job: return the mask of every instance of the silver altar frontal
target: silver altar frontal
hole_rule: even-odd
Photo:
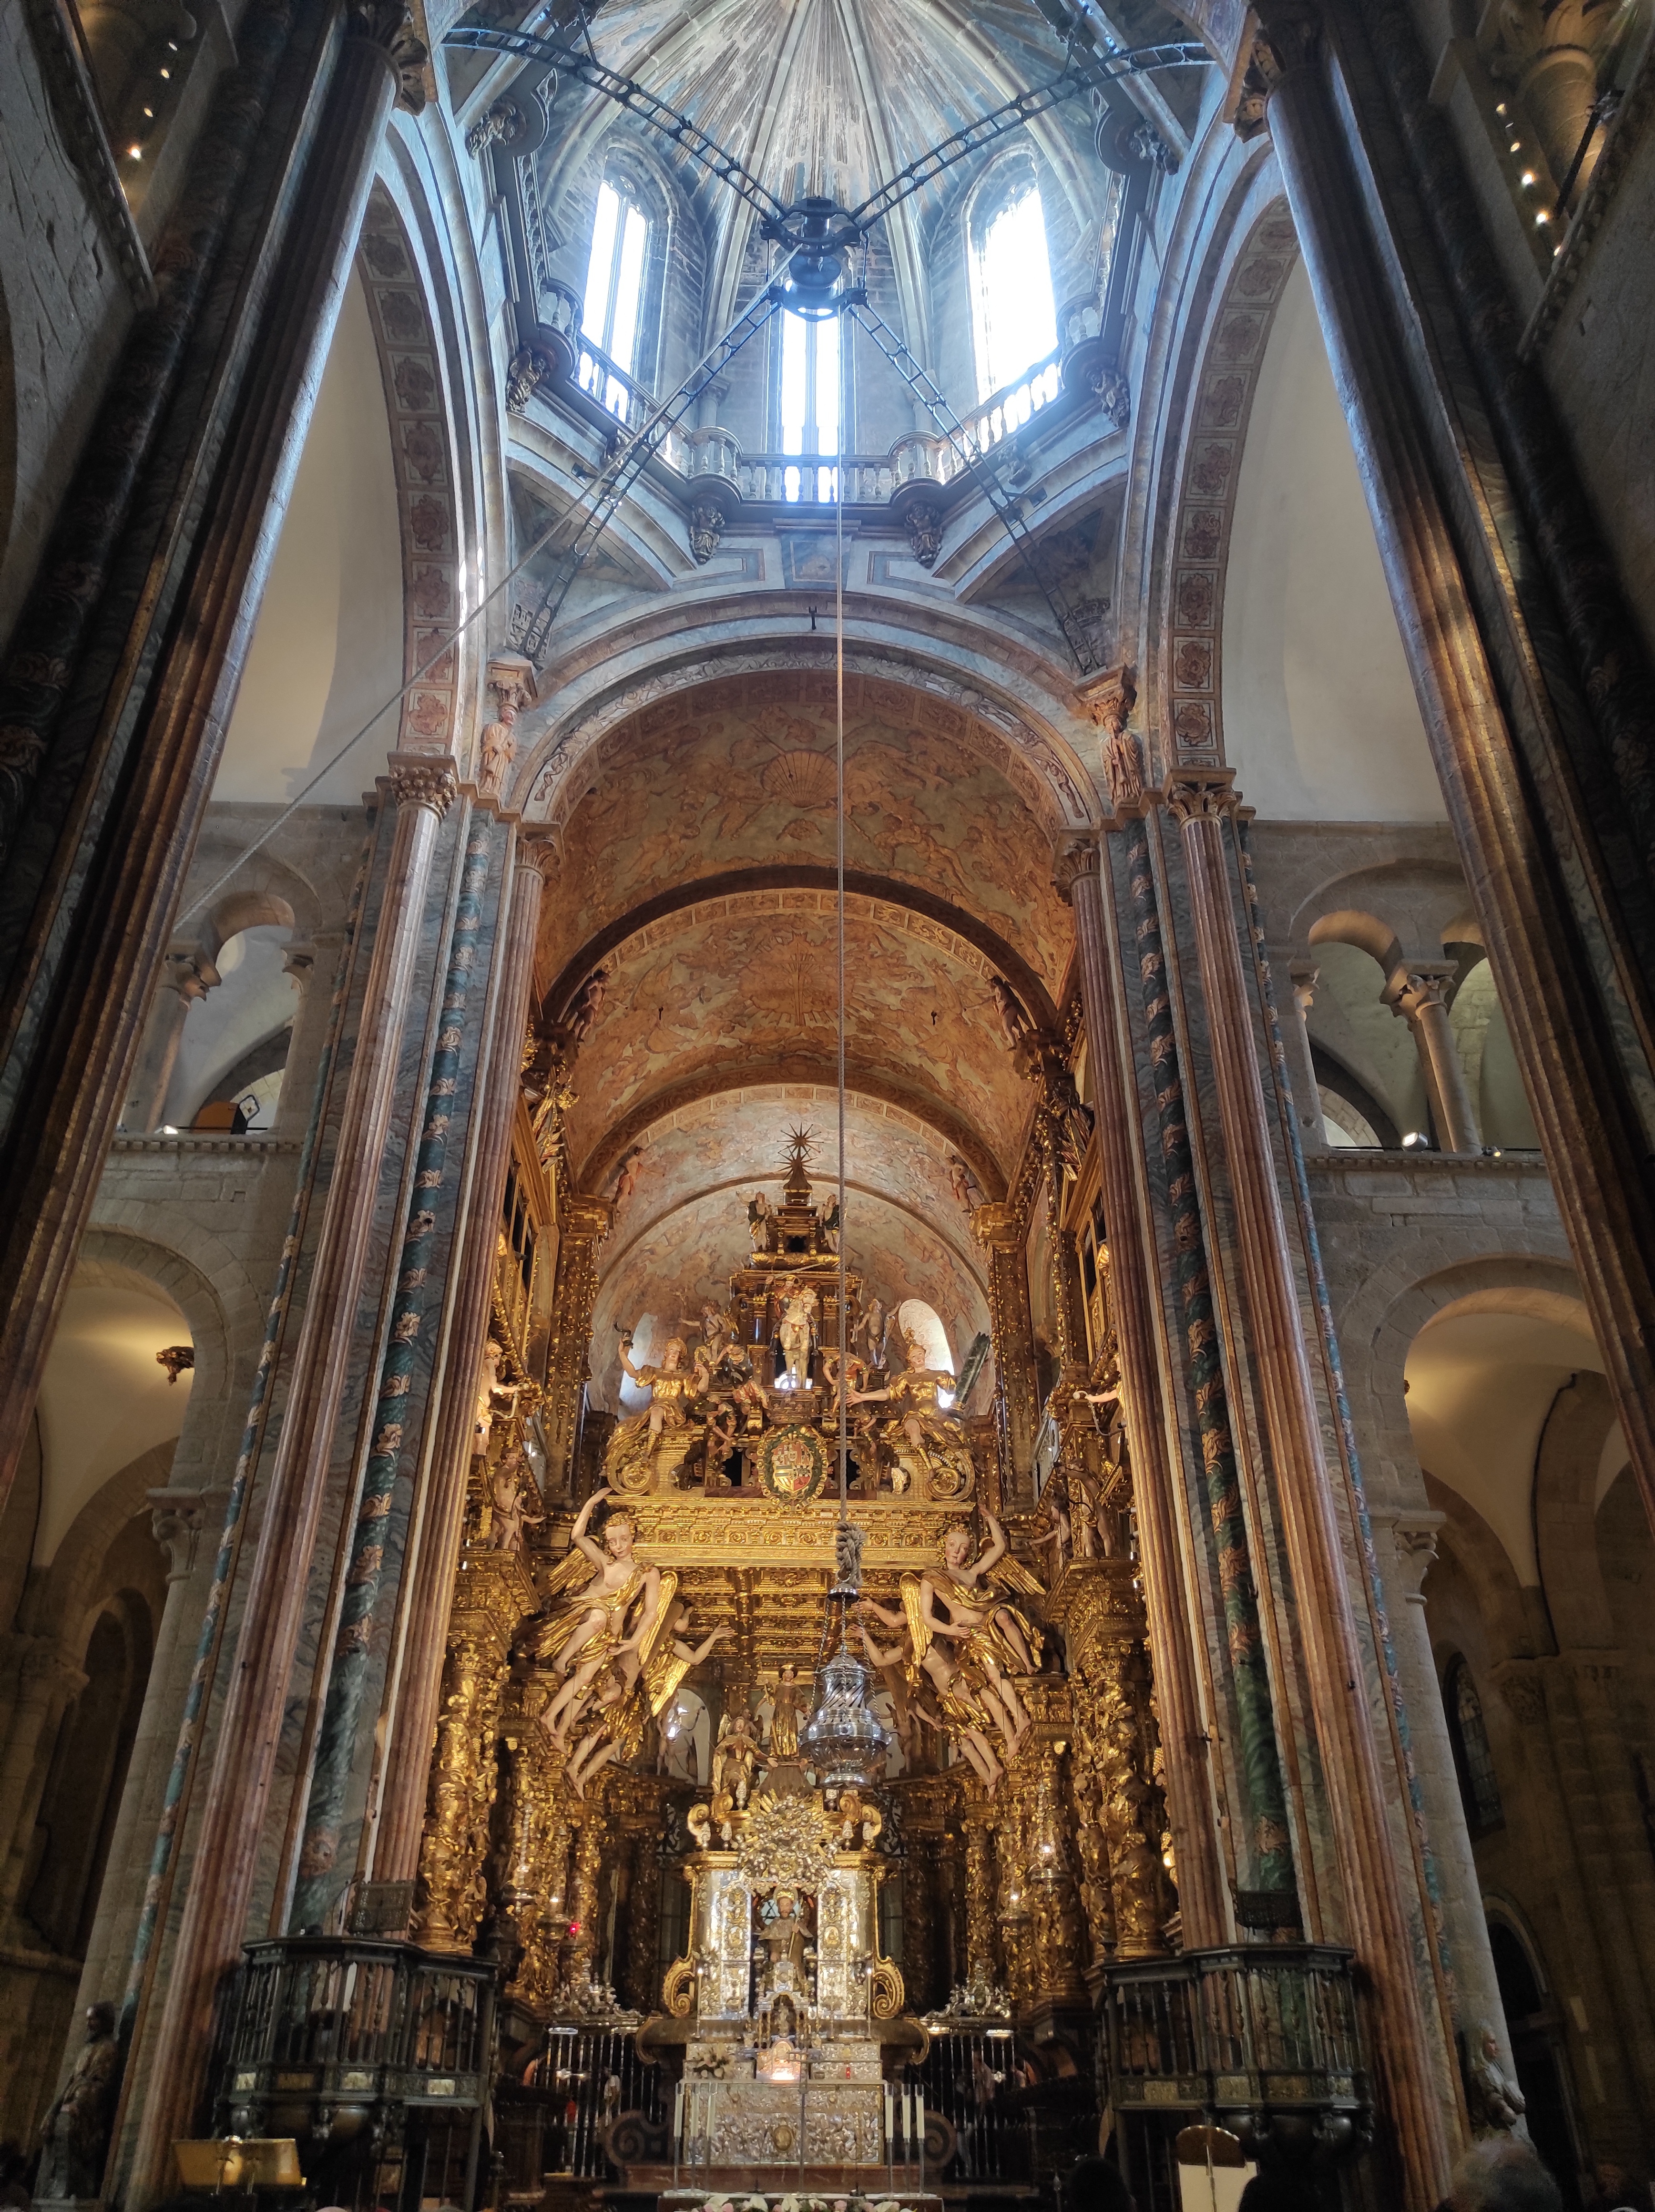
[[[688,1864],[692,1893],[690,1950],[669,1977],[668,2003],[686,2016],[685,2071],[675,2100],[675,2165],[688,2175],[772,2167],[873,2174],[919,2167],[924,2120],[917,2086],[885,2079],[885,2045],[911,2041],[916,2025],[904,2017],[901,1972],[878,1948],[878,1888],[888,1863],[874,1847],[881,1825],[876,1809],[848,1790],[829,1809],[820,1791],[800,1787],[759,1796],[748,1808],[719,1808],[729,1847],[701,1849]]]

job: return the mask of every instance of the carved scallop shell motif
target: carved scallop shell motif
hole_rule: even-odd
[[[832,755],[812,750],[793,750],[778,752],[761,771],[760,781],[767,796],[803,810],[832,804],[835,788],[835,762]]]

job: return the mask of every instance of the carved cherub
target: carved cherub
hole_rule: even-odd
[[[1015,1052],[1034,1033],[1035,1025],[1021,1002],[1003,978],[994,975],[990,979],[989,987],[1007,1048]]]
[[[492,1513],[489,1541],[491,1549],[513,1556],[522,1549],[524,1528],[543,1524],[546,1516],[528,1514],[524,1510],[524,1491],[533,1484],[522,1449],[515,1446],[495,1467],[491,1483]]]
[[[564,1018],[564,1025],[573,1042],[579,1044],[584,1042],[594,1026],[605,997],[609,972],[607,968],[600,966],[591,972],[583,981],[571,1001]]]
[[[958,1154],[949,1154],[949,1177],[951,1193],[968,1218],[983,1201],[981,1188],[968,1165]]]

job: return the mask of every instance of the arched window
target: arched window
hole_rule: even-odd
[[[787,311],[782,313],[779,405],[779,449],[784,455],[835,462],[840,453],[841,398],[840,326],[837,317],[815,321]],[[836,468],[819,465],[813,471],[807,467],[786,467],[784,475],[784,496],[788,501],[830,501],[837,496]]]
[[[1503,1825],[1503,1808],[1481,1700],[1470,1668],[1463,1657],[1453,1659],[1442,1684],[1445,1706],[1466,1817],[1475,1835]]]
[[[1022,162],[995,173],[998,189],[978,196],[968,224],[968,258],[979,401],[1015,383],[1028,368],[1056,350],[1058,337],[1044,211],[1032,163]]]
[[[650,223],[638,192],[621,172],[610,170],[599,185],[583,305],[582,335],[628,378],[634,375],[650,241]],[[625,413],[608,390],[598,395],[613,411]]]

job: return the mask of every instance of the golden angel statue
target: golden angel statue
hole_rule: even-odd
[[[627,1377],[651,1392],[649,1408],[619,1423],[605,1453],[603,1476],[606,1486],[637,1492],[648,1486],[650,1470],[656,1448],[664,1436],[686,1429],[690,1403],[706,1389],[706,1370],[701,1363],[689,1364],[684,1339],[675,1336],[667,1340],[660,1365],[635,1366],[630,1356],[634,1336],[630,1329],[621,1334],[620,1361]]]
[[[967,1495],[974,1475],[968,1438],[951,1404],[956,1378],[952,1373],[927,1366],[924,1340],[917,1332],[904,1332],[908,1365],[880,1391],[849,1393],[853,1403],[889,1402],[894,1416],[887,1425],[887,1438],[901,1461],[904,1445],[909,1456],[924,1468],[929,1497],[946,1501]]]
[[[1026,1595],[1043,1595],[1044,1587],[1032,1571],[1010,1557],[1003,1526],[991,1515],[986,1515],[990,1541],[973,1561],[972,1532],[965,1522],[955,1522],[943,1533],[942,1567],[923,1576],[909,1572],[901,1578],[902,1610],[900,1614],[863,1601],[889,1627],[906,1627],[909,1641],[908,1680],[916,1685],[923,1669],[936,1692],[943,1720],[965,1755],[991,1790],[1000,1779],[1001,1764],[991,1744],[990,1731],[998,1732],[1008,1757],[1016,1755],[1031,1723],[1015,1685],[1037,1671],[1044,1644],[1040,1632],[1018,1607],[999,1595],[997,1582]]]
[[[623,1653],[639,1653],[653,1628],[658,1627],[676,1589],[676,1576],[664,1578],[658,1568],[634,1556],[635,1523],[625,1510],[612,1507],[603,1525],[601,1547],[588,1532],[594,1513],[613,1493],[601,1486],[583,1506],[572,1531],[571,1550],[543,1585],[549,1601],[556,1601],[530,1631],[524,1647],[532,1662],[553,1664],[564,1684],[540,1716],[540,1724],[561,1747],[601,1669]]]
[[[677,1632],[687,1623],[688,1609],[682,1600],[669,1596],[638,1650],[612,1659],[595,1685],[587,1709],[595,1723],[575,1746],[565,1772],[575,1796],[581,1797],[591,1779],[607,1765],[634,1760],[641,1750],[649,1723],[667,1708],[683,1678],[703,1661],[720,1639],[734,1632],[726,1627],[715,1628],[694,1648]],[[664,1577],[664,1587],[676,1578]]]

